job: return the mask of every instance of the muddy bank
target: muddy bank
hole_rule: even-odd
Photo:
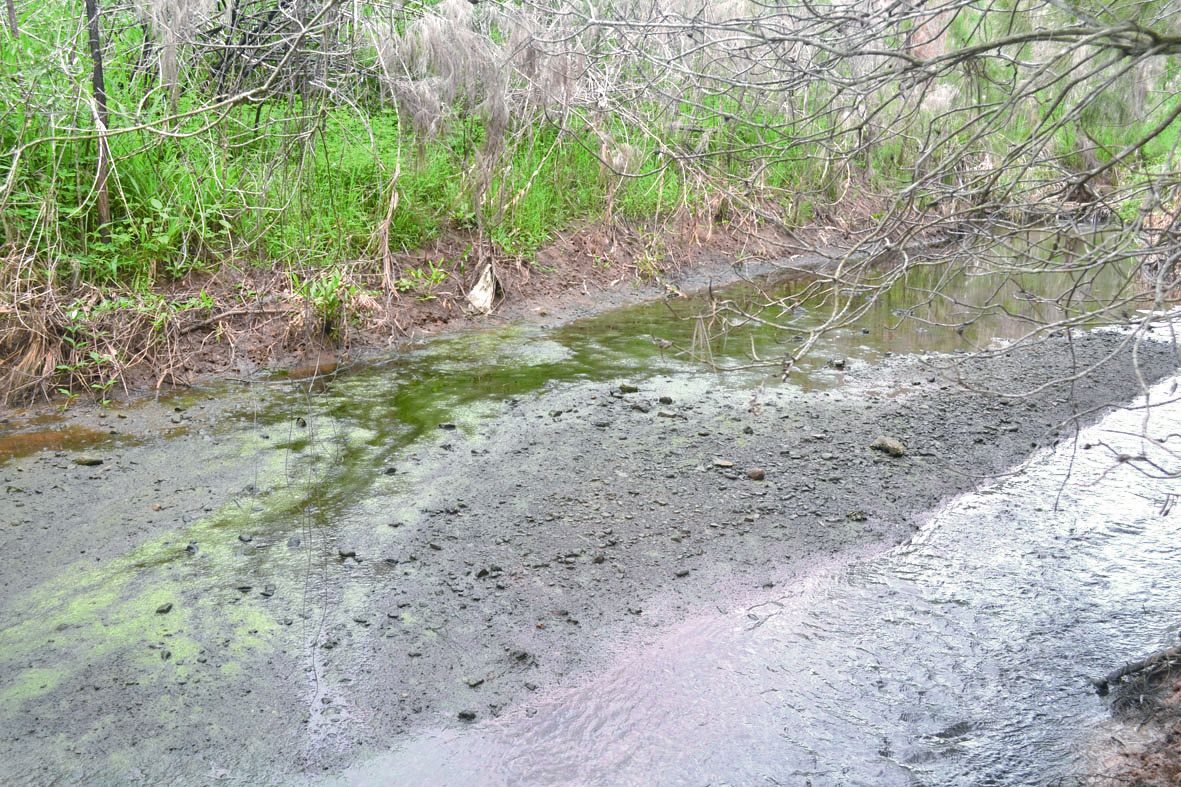
[[[792,257],[848,238],[838,229],[814,225],[797,236],[769,230],[754,237],[737,226],[702,227],[683,222],[662,228],[590,225],[561,233],[531,261],[476,251],[484,242],[465,235],[447,236],[399,261],[400,285],[391,289],[370,260],[328,270],[313,266],[297,271],[221,265],[213,274],[198,272],[144,294],[84,286],[66,296],[50,291],[28,296],[0,315],[0,410],[77,396],[80,402],[131,399],[146,392],[172,391],[229,377],[248,378],[275,371],[299,374],[370,360],[428,336],[525,319],[550,324],[624,305],[726,283],[793,264]],[[466,297],[489,261],[498,276],[497,308],[492,315],[475,314]]]
[[[695,611],[723,608],[746,590],[788,586],[820,563],[848,553],[869,554],[904,541],[937,502],[1023,460],[1036,447],[1071,438],[1073,416],[1130,399],[1140,391],[1127,357],[1099,368],[1089,385],[1054,384],[1026,400],[999,400],[956,388],[916,357],[826,367],[807,385],[622,365],[606,340],[582,342],[574,325],[566,332],[469,336],[425,346],[396,365],[298,387],[254,387],[176,397],[85,423],[119,441],[30,453],[0,464],[6,494],[0,536],[0,773],[6,781],[186,781],[287,782],[343,768],[416,730],[486,720],[595,669],[617,648],[634,646]],[[1109,353],[1122,338],[1095,334],[1072,344],[1051,344],[967,367],[976,383],[1032,388]],[[1148,344],[1140,349],[1140,371],[1150,382],[1174,370],[1171,349]],[[901,457],[869,448],[881,436],[906,444]]]

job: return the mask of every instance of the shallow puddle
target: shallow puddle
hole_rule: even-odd
[[[349,784],[818,784],[909,785],[1073,783],[1095,768],[1087,749],[1111,715],[1087,680],[1143,653],[1145,637],[1165,643],[1175,640],[1181,515],[1168,512],[1167,495],[1181,491],[1176,481],[1162,483],[1115,461],[1112,451],[1097,447],[1083,452],[1071,444],[1039,458],[1020,476],[950,502],[912,541],[885,554],[821,571],[743,604],[731,614],[690,620],[596,676],[471,728],[427,733],[350,772]],[[1171,462],[1164,448],[1137,441],[1142,412],[1114,413],[1080,439]],[[1176,401],[1153,412],[1150,433],[1164,438],[1181,417]]]

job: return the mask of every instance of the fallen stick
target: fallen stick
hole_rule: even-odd
[[[1117,683],[1125,677],[1131,675],[1171,664],[1175,662],[1181,663],[1181,646],[1174,646],[1156,652],[1136,661],[1130,662],[1101,678],[1092,678],[1091,682],[1100,696],[1106,696],[1111,686]]]

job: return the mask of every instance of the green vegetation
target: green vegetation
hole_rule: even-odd
[[[308,7],[307,29],[292,27],[271,0],[251,0],[226,14],[157,0],[143,7],[100,5],[95,19],[61,0],[35,6],[26,0],[0,35],[0,231],[2,235],[0,354],[15,371],[0,382],[3,391],[50,387],[105,398],[122,370],[176,344],[178,315],[205,322],[230,306],[222,289],[195,302],[193,290],[219,274],[271,271],[287,302],[304,304],[322,338],[338,339],[357,299],[386,293],[428,301],[461,289],[469,261],[499,258],[526,264],[561,231],[587,224],[628,225],[649,241],[628,265],[643,276],[659,272],[665,232],[678,221],[785,230],[858,207],[881,241],[932,207],[1010,217],[1081,179],[1110,191],[1109,210],[1135,224],[1166,209],[1178,145],[1181,65],[1168,7],[1152,0],[1073,10],[1028,0],[983,4],[966,0],[925,17],[874,20],[852,36],[830,25],[826,8],[800,7],[799,36],[841,44],[791,56],[760,30],[781,22],[752,7],[710,5],[647,29],[638,8],[630,33],[592,22],[580,4],[473,5],[455,0]],[[11,318],[35,311],[41,315],[33,326]],[[1078,22],[1111,29],[1084,35]],[[136,328],[116,324],[115,313],[133,318]]]

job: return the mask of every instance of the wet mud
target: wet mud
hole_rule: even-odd
[[[1038,392],[1017,399],[974,393],[940,376],[939,366],[982,337],[935,331],[909,345],[888,334],[893,305],[886,303],[878,323],[852,327],[786,384],[761,373],[715,375],[677,352],[692,344],[693,323],[661,304],[558,326],[518,326],[439,339],[367,369],[296,384],[228,386],[70,420],[106,436],[92,443],[44,437],[44,448],[10,452],[0,473],[0,771],[3,781],[292,783],[338,774],[422,730],[477,724],[584,677],[702,611],[729,610],[744,593],[791,586],[833,561],[882,552],[912,537],[938,502],[1016,467],[1036,449],[1072,439],[1076,428],[1177,368],[1171,347],[1145,343],[1133,368],[1126,352],[1099,366],[1086,386],[1052,382],[1111,355],[1126,337],[1094,333],[961,365],[958,370],[979,386]],[[714,349],[718,358],[751,346],[747,337]],[[904,452],[871,448],[882,437],[903,444]],[[756,335],[771,348],[789,337]],[[887,355],[922,345],[923,355]]]

